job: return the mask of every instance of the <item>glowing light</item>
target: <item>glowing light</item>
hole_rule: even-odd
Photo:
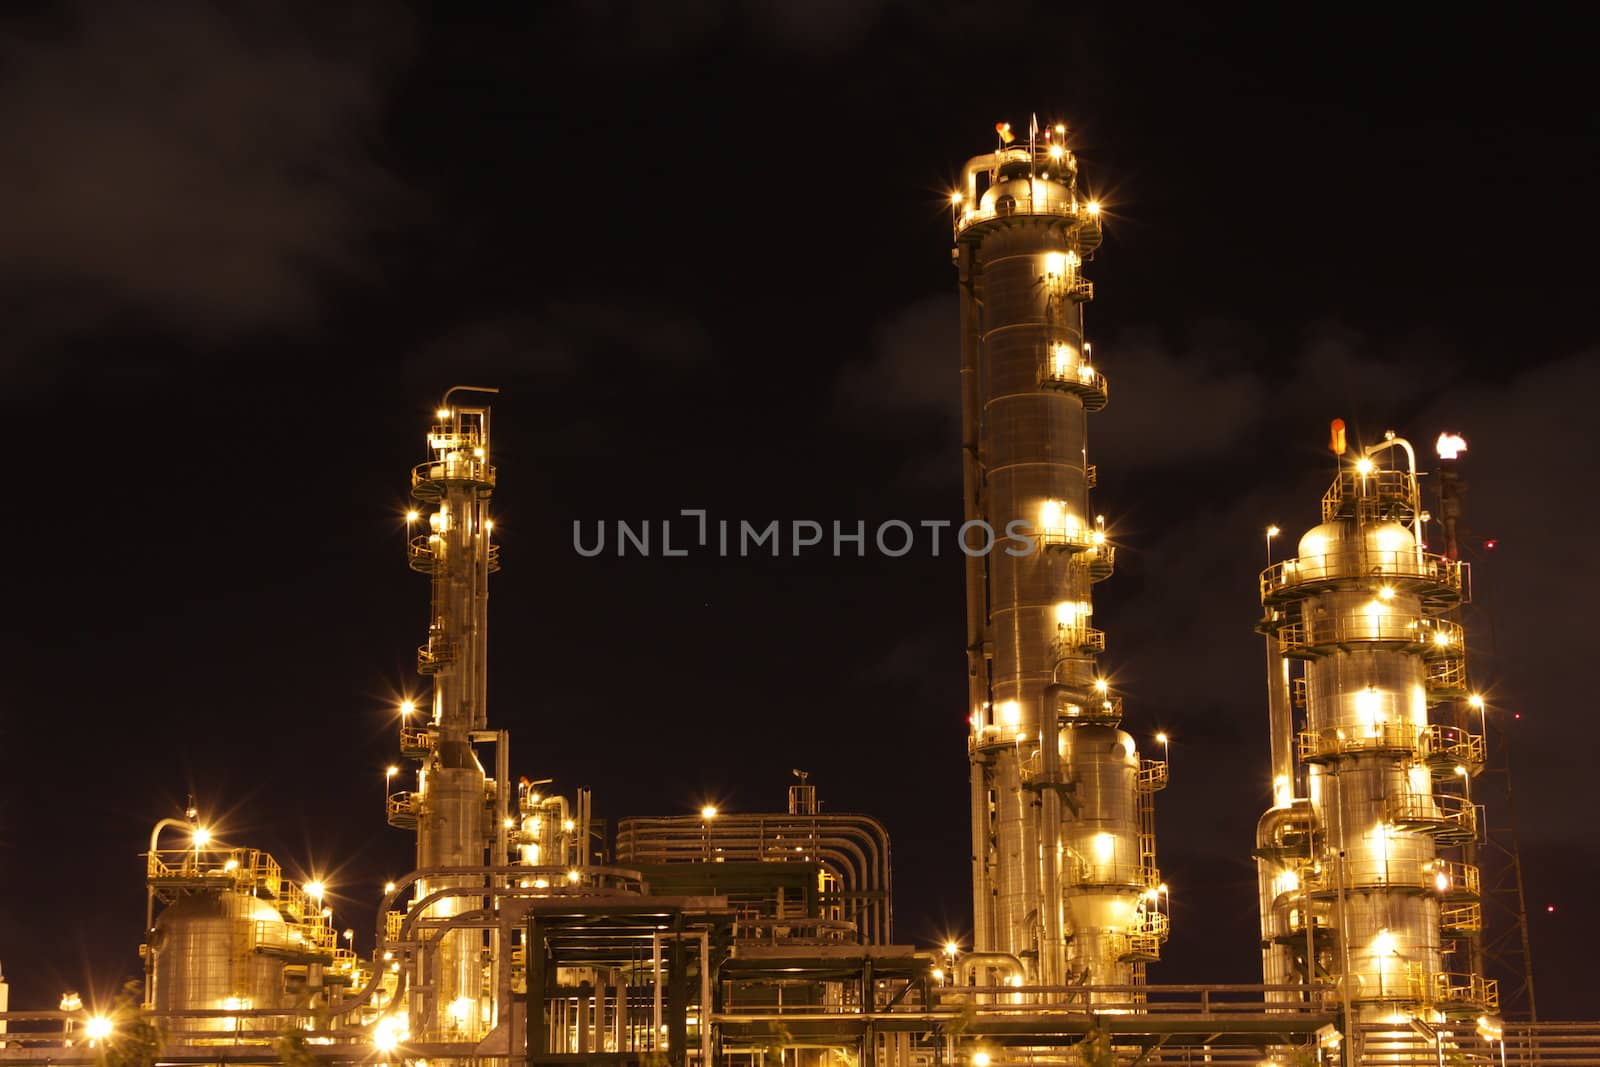
[[[1163,732],[1155,734],[1155,740],[1160,744],[1165,745],[1169,743],[1169,736]]]
[[[209,843],[211,839],[211,832],[206,828],[195,828],[192,833],[192,839],[193,843],[197,848],[202,847]]]
[[[1063,136],[1066,132],[1067,127],[1063,124],[1056,124],[1054,127],[1054,132],[1059,136]]]
[[[448,1013],[451,1019],[460,1026],[464,1026],[470,1017],[474,1006],[474,1001],[467,997],[459,997],[450,1003],[448,1007]]]
[[[953,191],[950,195],[950,203],[954,206],[958,206],[963,203],[964,198],[963,194],[959,191]]]
[[[960,946],[955,940],[945,942],[944,949],[945,954],[952,957],[956,955],[959,951]]]
[[[1374,470],[1374,465],[1370,458],[1363,457],[1355,463],[1355,468],[1360,474],[1365,475],[1369,474]]]
[[[396,883],[392,881],[389,881],[384,884],[383,890],[386,894],[393,893],[397,888]]]
[[[1089,215],[1094,216],[1099,216],[1101,209],[1099,202],[1094,200],[1087,202],[1086,209]]]
[[[114,1027],[110,1019],[99,1015],[89,1018],[85,1026],[85,1033],[92,1040],[104,1040],[113,1034]]]
[[[1433,640],[1435,644],[1442,647],[1447,646],[1451,643],[1451,638],[1448,633],[1441,631],[1436,631],[1433,636]]]
[[[1382,586],[1378,592],[1378,597],[1383,600],[1392,600],[1396,594],[1394,588],[1390,586]]]
[[[386,768],[386,778],[392,778],[400,772],[400,768],[395,765],[391,765]]]
[[[391,1052],[408,1036],[406,1022],[400,1017],[391,1015],[380,1018],[375,1024],[373,1030],[373,1045],[379,1052]]]
[[[575,869],[567,871],[567,880],[571,883],[575,884],[580,881],[581,877],[580,872]]]
[[[353,929],[346,928],[342,933],[343,938],[348,942],[352,942],[355,934]]]
[[[447,408],[441,408],[436,411],[436,417],[442,420],[450,418],[452,412]]]
[[[1062,277],[1065,273],[1068,260],[1066,254],[1058,252],[1049,252],[1044,255],[1044,271],[1047,276]]]
[[[503,819],[503,828],[507,829],[511,829],[515,828],[516,823],[515,818],[507,817]]]
[[[408,523],[414,523],[419,520],[420,516],[419,512],[415,510],[408,510],[405,517]]]
[[[1469,773],[1467,768],[1462,765],[1458,765],[1454,769],[1454,773],[1459,776],[1467,777]]]
[[[713,805],[708,804],[702,807],[700,814],[703,819],[708,820],[714,819],[718,814],[718,809]]]
[[[1103,863],[1110,862],[1115,852],[1115,838],[1108,832],[1098,832],[1092,839],[1092,850],[1097,861]]]
[[[1064,155],[1064,147],[1058,144],[1051,145],[1049,153],[1052,158],[1059,159]]]
[[[1447,433],[1441,433],[1436,442],[1436,451],[1439,458],[1446,460],[1453,460],[1457,458],[1459,453],[1467,450],[1467,443],[1464,438],[1457,434]]]
[[[991,1063],[991,1058],[989,1054],[985,1052],[980,1051],[974,1053],[972,1057],[972,1063],[973,1067],[990,1067]]]
[[[1094,687],[1098,693],[1104,694],[1108,692],[1109,688],[1109,684],[1107,680],[1103,678],[1097,678],[1094,682]]]
[[[1372,945],[1373,952],[1381,956],[1394,955],[1397,950],[1396,937],[1385,927],[1380,930],[1373,940]]]
[[[570,833],[574,831],[576,825],[574,820],[570,819],[566,819],[563,823],[563,830]],[[716,808],[710,808],[708,814],[706,809],[702,809],[702,817],[709,818],[716,816]]]
[[[1435,887],[1440,892],[1447,892],[1451,886],[1451,881],[1449,876],[1445,871],[1440,871],[1435,876]]]
[[[403,717],[412,714],[416,709],[415,703],[411,700],[407,699],[402,701],[399,708],[400,713]]]
[[[1019,724],[1021,711],[1019,702],[1015,700],[1006,700],[1000,706],[1001,717],[1006,726],[1014,728]]]
[[[64,1012],[74,1012],[82,1010],[83,1005],[80,995],[76,992],[70,991],[63,994],[59,1002],[59,1009]]]
[[[1482,710],[1485,706],[1484,698],[1479,694],[1473,694],[1468,697],[1468,706],[1475,710]]]
[[[307,896],[319,901],[323,898],[326,888],[324,883],[317,880],[313,880],[305,883],[302,887]]]
[[[933,968],[930,972],[930,976],[936,981],[942,982],[944,979],[944,973],[942,969],[938,968]]]
[[[239,866],[238,860],[230,859],[224,863],[224,871],[231,872],[237,870]]]

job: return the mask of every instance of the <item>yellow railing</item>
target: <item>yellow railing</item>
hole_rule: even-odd
[[[1407,471],[1391,469],[1375,469],[1364,475],[1352,468],[1342,468],[1322,498],[1322,522],[1328,522],[1342,516],[1353,516],[1360,510],[1362,517],[1377,518],[1384,505],[1402,504],[1409,508],[1413,506],[1417,498],[1416,482]],[[1368,505],[1367,509],[1360,509],[1362,504]]]
[[[1463,798],[1442,794],[1410,793],[1391,794],[1387,801],[1387,814],[1390,822],[1438,835],[1471,839],[1477,836],[1476,807]]]
[[[1084,625],[1074,625],[1058,624],[1056,635],[1053,644],[1053,651],[1057,659],[1073,657],[1085,654],[1102,653],[1106,649],[1105,635],[1103,631]]]
[[[1423,1003],[1443,1008],[1455,1006],[1479,1009],[1491,1014],[1499,1010],[1498,982],[1476,974],[1455,972],[1444,972],[1419,976],[1414,986],[1414,992]]]
[[[1002,211],[999,206],[986,208],[979,204],[970,204],[956,214],[953,227],[956,235],[977,224],[995,219],[1020,215],[1052,215],[1078,219],[1099,228],[1099,213],[1089,209],[1089,202],[1068,198],[1028,197],[1009,198]]]
[[[1468,766],[1481,764],[1485,761],[1486,749],[1484,735],[1470,733],[1460,728],[1431,723],[1421,731],[1418,741],[1419,754],[1425,758],[1433,758]]]
[[[1152,793],[1166,788],[1169,780],[1169,766],[1166,760],[1142,760],[1138,773],[1137,785],[1140,791]]]
[[[1425,867],[1430,887],[1447,899],[1456,899],[1479,896],[1481,891],[1481,870],[1476,865],[1440,859]]]
[[[1289,595],[1300,586],[1343,581],[1359,581],[1364,583],[1383,579],[1427,587],[1422,592],[1442,590],[1459,595],[1463,586],[1461,562],[1437,554],[1421,553],[1405,548],[1390,550],[1356,548],[1347,550],[1285,559],[1263,570],[1259,580],[1260,593],[1264,604],[1279,596]]]
[[[1298,755],[1301,762],[1313,762],[1351,752],[1384,751],[1412,751],[1418,747],[1419,728],[1405,723],[1377,723],[1365,729],[1357,731],[1330,729],[1301,732],[1298,736]]]
[[[1379,887],[1411,887],[1430,890],[1447,900],[1458,900],[1479,894],[1480,870],[1472,865],[1443,860],[1434,860],[1414,865],[1380,860],[1375,863],[1354,863],[1347,866],[1345,882],[1347,889],[1367,889]],[[1323,865],[1320,861],[1306,861],[1296,869],[1295,874],[1300,891],[1313,894],[1332,892],[1337,888],[1337,878],[1332,867]]]
[[[1465,933],[1481,932],[1483,926],[1481,906],[1475,902],[1442,907],[1440,913],[1441,929],[1446,932]]]

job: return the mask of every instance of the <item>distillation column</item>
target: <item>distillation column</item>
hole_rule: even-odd
[[[964,481],[966,526],[970,741],[975,951],[1016,956],[1032,984],[1127,984],[1138,980],[1166,934],[1165,892],[1155,865],[1152,792],[1166,783],[1166,763],[1140,760],[1132,737],[1118,728],[1122,704],[1096,666],[1105,635],[1092,627],[1091,585],[1111,575],[1113,551],[1088,501],[1096,470],[1086,460],[1086,413],[1106,406],[1106,380],[1092,365],[1082,312],[1094,289],[1080,268],[1101,241],[1099,205],[1079,196],[1076,162],[1060,126],[967,162],[962,187],[951,195],[961,302]],[[986,553],[987,530],[999,538]]]
[[[1297,556],[1269,566],[1260,579],[1268,654],[1274,805],[1262,818],[1257,836],[1264,980],[1271,985],[1315,980],[1335,984],[1356,1025],[1473,1016],[1496,1010],[1495,990],[1476,969],[1465,939],[1481,925],[1478,871],[1454,851],[1477,838],[1479,819],[1470,797],[1470,778],[1482,768],[1483,739],[1451,724],[1429,723],[1429,707],[1467,697],[1463,628],[1445,616],[1462,600],[1463,565],[1427,551],[1412,446],[1392,434],[1341,467],[1322,501],[1322,522],[1300,538]],[[1334,448],[1342,450],[1342,424],[1336,424]],[[1291,729],[1295,712],[1304,714],[1301,730]]]
[[[486,850],[496,836],[486,775],[473,749],[474,733],[486,729],[487,577],[499,567],[488,508],[496,477],[490,454],[490,408],[464,406],[451,400],[457,392],[491,392],[460,387],[447,392],[428,435],[429,459],[413,469],[411,490],[417,509],[408,514],[410,567],[431,578],[431,614],[426,643],[417,650],[417,670],[432,681],[431,715],[420,725],[402,721],[402,753],[420,761],[416,791],[390,796],[390,822],[417,830],[417,870],[486,865]],[[442,935],[425,973],[414,976],[409,1025],[417,1036],[460,1041],[482,1037],[488,1025],[485,938],[479,929],[458,929]],[[465,896],[444,898],[428,907],[427,918],[440,921],[478,906]],[[416,902],[448,885],[482,884],[481,876],[421,878],[416,884]]]

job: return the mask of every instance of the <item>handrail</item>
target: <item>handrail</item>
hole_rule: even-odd
[[[1348,550],[1290,558],[1278,562],[1260,572],[1259,583],[1262,603],[1269,602],[1275,593],[1288,594],[1301,585],[1381,579],[1399,579],[1446,590],[1459,594],[1462,589],[1462,566],[1460,562],[1435,553],[1420,553],[1407,549],[1368,549],[1357,547]]]

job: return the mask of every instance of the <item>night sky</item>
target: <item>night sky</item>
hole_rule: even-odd
[[[1089,434],[1120,569],[1095,595],[1110,670],[1147,757],[1172,734],[1173,786],[1157,799],[1162,869],[1173,891],[1174,935],[1150,981],[1259,982],[1252,829],[1269,800],[1257,575],[1267,523],[1283,525],[1280,556],[1311,523],[1332,468],[1325,423],[1342,416],[1364,442],[1392,427],[1425,448],[1446,428],[1466,435],[1473,674],[1510,730],[1541,1016],[1592,1016],[1600,988],[1590,953],[1600,837],[1592,788],[1596,575],[1594,252],[1600,241],[1590,44],[1537,9],[1438,12],[1413,25],[1378,10],[1237,17],[1064,5],[737,0],[632,4],[532,3],[508,21],[438,9],[320,5],[228,16],[198,5],[87,4],[13,14],[0,31],[0,384],[7,414],[8,679],[0,700],[0,956],[16,1007],[51,1007],[66,987],[105,993],[137,970],[144,840],[191,793],[220,836],[327,879],[365,951],[381,881],[410,869],[411,836],[382,822],[383,767],[396,759],[396,702],[423,689],[412,659],[427,627],[427,582],[404,566],[406,483],[438,395],[452,383],[494,384],[503,571],[492,581],[490,723],[511,729],[514,774],[592,788],[599,816],[782,809],[792,767],[809,771],[827,810],[876,813],[893,834],[898,939],[928,946],[969,923],[962,567],[959,555],[766,558],[579,558],[573,521],[666,520],[691,507],[731,521],[960,521],[957,342],[946,194],[966,157],[991,148],[994,122],[1064,121],[1107,220],[1087,325],[1113,398]]]

